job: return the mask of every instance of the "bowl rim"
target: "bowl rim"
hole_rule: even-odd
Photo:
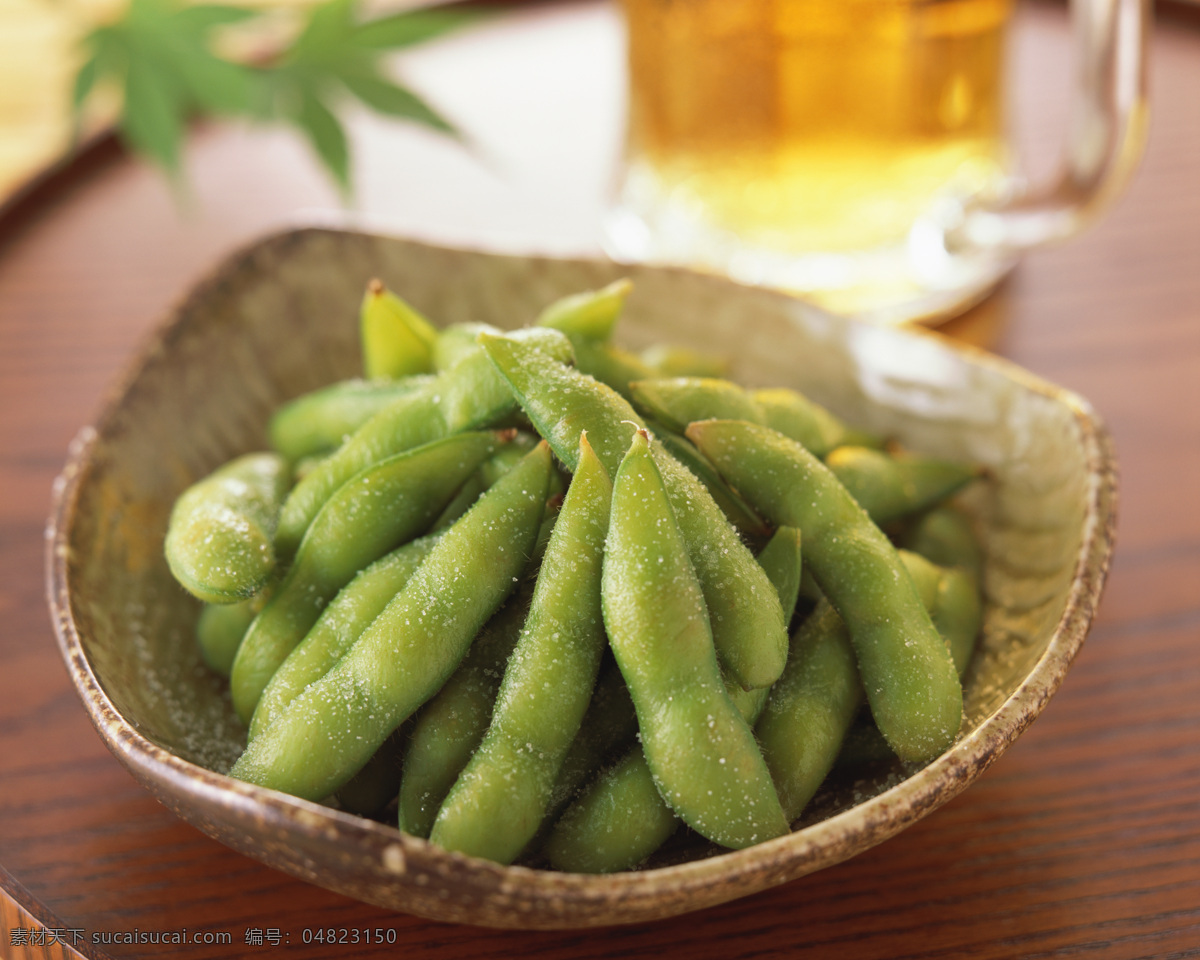
[[[604,259],[504,252],[322,224],[276,230],[237,248],[181,297],[155,325],[108,392],[92,425],[84,426],[70,444],[65,465],[55,481],[46,538],[45,569],[47,596],[58,645],[71,681],[101,739],[121,763],[161,801],[186,821],[215,836],[171,799],[173,789],[210,800],[233,812],[285,830],[311,826],[314,817],[333,823],[341,834],[403,869],[406,860],[451,862],[467,868],[483,886],[507,890],[519,883],[525,895],[555,900],[557,909],[620,901],[634,907],[641,896],[669,889],[676,902],[695,897],[697,903],[648,912],[634,908],[628,920],[602,922],[643,922],[725,902],[838,863],[900,832],[958,794],[995,762],[1039,713],[1062,684],[1068,666],[1080,650],[1099,602],[1115,543],[1118,476],[1115,452],[1107,429],[1088,401],[980,348],[956,343],[952,347],[975,364],[991,368],[1027,389],[1065,404],[1078,427],[1088,478],[1083,529],[1067,601],[1046,649],[1019,686],[982,722],[939,757],[880,794],[812,825],[745,849],[671,865],[604,875],[586,875],[499,864],[442,850],[426,840],[400,833],[395,828],[240,781],[185,760],[142,735],[111,703],[88,659],[72,610],[69,568],[70,541],[80,494],[95,463],[92,453],[148,360],[187,318],[192,307],[252,258],[308,234],[347,234],[407,242],[473,255],[528,258],[558,263],[610,263]],[[562,922],[542,923],[514,915],[512,926],[527,928],[592,926],[565,914]],[[935,331],[913,326],[904,333],[949,342]],[[693,273],[683,268],[654,267],[657,272]],[[799,299],[773,290],[785,302]]]

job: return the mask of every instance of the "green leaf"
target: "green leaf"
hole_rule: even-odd
[[[128,66],[125,87],[125,107],[121,125],[123,131],[135,148],[147,155],[168,171],[175,172],[179,167],[179,150],[183,132],[178,97],[170,82],[155,73],[145,60],[131,59]]]
[[[410,90],[377,76],[347,72],[339,77],[350,92],[370,108],[387,115],[412,120],[446,133],[456,134],[457,130],[453,125],[416,94]]]
[[[260,15],[258,11],[245,8],[213,4],[204,4],[182,8],[174,13],[173,17],[180,27],[192,32],[206,32],[212,29],[244,22]]]
[[[354,0],[327,0],[312,9],[309,20],[291,48],[283,59],[284,63],[302,63],[325,64],[336,61],[341,57],[353,30],[353,16]]]
[[[354,36],[356,43],[362,47],[378,50],[403,48],[427,41],[479,19],[482,15],[476,12],[441,10],[419,10],[397,13],[359,25]]]
[[[189,45],[179,45],[174,48],[175,67],[185,83],[192,100],[199,106],[216,113],[232,115],[241,115],[250,111],[255,94],[256,77],[248,68],[211,56],[207,52]]]
[[[91,92],[99,75],[99,62],[98,53],[94,51],[81,66],[75,77],[72,94],[72,109],[77,116]]]
[[[314,91],[305,90],[301,101],[300,108],[295,120],[307,136],[321,160],[334,176],[343,191],[349,191],[349,149],[347,139],[341,124],[333,113]]]
[[[235,27],[262,14],[258,11],[224,3],[186,2],[182,0],[131,0],[123,19],[92,31],[83,41],[89,49],[75,78],[72,101],[77,123],[86,100],[101,80],[122,84],[126,95],[119,127],[127,144],[173,174],[178,171],[186,122],[194,114],[214,113],[288,122],[300,128],[344,191],[348,189],[350,165],[347,137],[334,111],[334,95],[344,90],[381,114],[407,119],[456,136],[453,126],[417,94],[381,75],[378,63],[385,52],[431,39],[476,18],[460,11],[419,10],[358,22],[359,0],[325,0],[310,9],[307,20],[291,47],[266,68],[243,65],[216,55],[210,42],[213,30]]]

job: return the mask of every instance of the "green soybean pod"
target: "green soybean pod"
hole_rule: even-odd
[[[427,386],[400,397],[363,424],[337,451],[314,468],[293,490],[284,502],[276,535],[276,547],[284,556],[293,553],[316,514],[339,487],[363,469],[406,450],[465,431],[493,425],[517,409],[512,392],[486,356],[478,348],[465,355],[454,367],[438,375]],[[569,359],[571,355],[570,342],[559,332],[546,329],[533,329],[512,334],[530,349]]]
[[[675,832],[679,821],[658,792],[642,749],[636,746],[612,767],[602,772],[577,801],[567,809],[549,832],[543,851],[554,867],[570,872],[597,873],[629,869],[644,861]],[[776,589],[788,620],[798,597],[802,556],[800,531],[782,526],[758,557]],[[735,707],[748,724],[754,725],[766,704],[768,689],[760,688],[748,691],[727,681],[726,688]]]
[[[173,576],[190,593],[209,604],[234,603],[257,594],[271,578],[277,566],[273,540],[280,508],[292,475],[286,460],[274,453],[255,453],[237,457],[185,490],[175,502],[169,521],[163,550]]]
[[[481,629],[460,665],[433,698],[410,721],[399,794],[398,828],[416,836],[427,837],[444,798],[484,737],[494,709],[497,690],[527,615],[536,574],[557,519],[561,497],[550,496],[532,553],[527,560],[518,591]]]
[[[626,399],[632,398],[632,384],[653,375],[653,371],[635,354],[610,343],[601,343],[580,338],[572,338],[575,356],[575,365],[578,370],[610,386]]]
[[[741,848],[787,832],[770,776],[750,729],[727,694],[717,661],[703,596],[644,430],[637,433],[615,479],[610,527],[603,565],[602,590],[604,621],[612,647],[636,708],[644,753],[661,794],[677,815],[703,836],[723,846]]]
[[[618,667],[610,652],[601,668],[579,730],[565,754],[556,777],[541,830],[554,821],[566,805],[575,799],[581,787],[624,747],[633,742],[637,732],[637,718],[627,687]],[[536,836],[530,843],[531,848],[540,847]]]
[[[865,447],[841,446],[829,452],[825,459],[825,464],[876,523],[885,524],[927,509],[951,496],[981,474],[976,467],[957,462],[905,454],[894,455]]]
[[[436,533],[403,545],[363,569],[324,607],[315,623],[296,647],[288,654],[268,682],[254,710],[249,726],[249,735],[253,738],[274,720],[292,700],[310,684],[326,674],[406,583],[440,538]]]
[[[481,332],[500,333],[499,329],[487,324],[469,322],[449,325],[441,330],[434,345],[433,358],[435,370],[440,373],[451,369],[467,356],[478,351],[477,337]]]
[[[735,488],[770,520],[803,529],[805,560],[819,586],[848,625],[875,722],[902,760],[927,761],[941,753],[956,737],[962,721],[962,691],[954,665],[893,546],[827,468],[800,444],[770,429],[741,421],[707,421],[690,425],[687,435]]]
[[[414,716],[404,756],[399,788],[398,827],[410,835],[427,838],[444,800],[483,738],[491,719],[504,669],[517,643],[527,611],[527,598],[512,598],[484,627],[473,641],[462,662],[440,690]]]
[[[687,439],[655,424],[649,424],[656,438],[670,455],[678,461],[703,483],[712,498],[728,519],[746,538],[764,538],[769,532],[765,523],[736,492],[732,491],[715,470]]]
[[[302,542],[291,567],[263,611],[257,616],[239,650],[231,671],[231,688],[235,710],[248,725],[261,695],[274,673],[314,624],[325,604],[364,567],[404,542],[424,532],[463,482],[496,447],[502,436],[492,432],[462,433],[393,457],[362,471],[339,489],[323,507]]]
[[[675,345],[655,344],[640,353],[641,361],[651,368],[657,377],[674,377],[687,376],[719,378],[727,378],[729,364],[726,358],[715,354]]]
[[[802,444],[818,458],[823,458],[837,446],[852,445],[879,448],[883,445],[882,439],[872,434],[851,428],[828,410],[797,391],[784,388],[770,388],[752,391],[751,396],[759,405],[762,415],[761,423]]]
[[[636,745],[611,766],[604,770],[564,812],[548,833],[542,852],[556,869],[584,873],[604,873],[633,868],[643,862],[677,831],[679,820],[658,789],[643,750]],[[746,691],[735,683],[726,687],[735,708],[748,724],[753,725],[763,710],[769,691],[763,688]]]
[[[554,301],[541,312],[536,322],[540,326],[556,329],[573,338],[579,338],[596,342],[605,342],[610,339],[627,298],[632,291],[632,282],[626,278],[621,278],[597,290],[572,294]]]
[[[196,637],[203,661],[209,668],[227,678],[237,651],[251,623],[263,605],[262,599],[258,596],[232,604],[206,604],[201,611],[196,623]]]
[[[432,353],[437,334],[436,327],[376,279],[370,282],[360,308],[360,332],[364,373],[368,379],[391,379],[433,371]]]
[[[432,530],[439,530],[449,526],[469,509],[483,492],[489,488],[540,441],[534,434],[512,429],[513,438],[482,463],[463,485],[433,524]],[[562,492],[557,488],[559,479],[556,472],[552,477],[551,494]]]
[[[944,570],[938,586],[938,594],[932,616],[935,625],[947,640],[956,669],[961,678],[965,675],[972,659],[983,623],[983,602],[976,582],[965,569],[950,569]]]
[[[363,767],[337,791],[336,799],[341,809],[366,817],[379,817],[396,796],[400,782],[402,730],[398,730],[384,742]]]
[[[431,375],[413,375],[398,380],[375,380],[353,379],[338,382],[296,398],[279,408],[272,416],[267,426],[272,448],[293,463],[332,452],[373,415],[398,398],[428,385],[433,379]]]
[[[408,582],[325,677],[307,686],[261,734],[251,740],[231,771],[231,776],[311,800],[329,795],[354,775],[389,735],[440,688],[457,667],[480,628],[508,598],[534,547],[543,516],[552,464],[548,446],[541,444],[483,495],[476,505],[448,530]]]
[[[634,404],[652,417],[681,432],[692,422],[709,419],[738,419],[768,426],[799,442],[821,459],[837,446],[853,443],[874,447],[882,445],[879,439],[851,429],[826,409],[793,390],[779,389],[748,391],[727,379],[687,376],[681,377],[648,379],[632,385]]]
[[[728,380],[696,377],[676,377],[672,378],[652,378],[635,382],[631,387],[633,402],[636,408],[677,433],[683,433],[691,422],[715,418],[745,420],[762,424],[764,417],[759,406],[744,389]]]
[[[611,338],[616,322],[633,285],[626,279],[620,279],[599,290],[570,295],[554,302],[541,313],[537,321],[538,326],[560,330],[570,338],[574,351],[576,369],[610,386],[627,399],[630,395],[629,386],[632,381],[651,376],[654,372],[640,357],[611,343]]]
[[[983,552],[971,520],[962,510],[953,505],[943,505],[926,512],[914,520],[899,538],[900,545],[945,568],[958,568],[963,570],[978,584],[982,582]]]
[[[480,467],[466,480],[435,520],[430,528],[435,531],[443,529],[450,526],[458,519],[467,512],[489,486]]]
[[[787,635],[778,598],[761,568],[703,485],[688,469],[655,443],[653,452],[707,604],[715,643],[723,666],[745,687],[768,686],[780,675],[786,658]],[[479,342],[506,380],[538,432],[547,439],[559,459],[573,470],[577,462],[579,435],[585,428],[594,451],[610,475],[614,474],[628,448],[633,431],[646,426],[631,405],[612,388],[511,337],[482,335]]]
[[[565,872],[595,874],[610,873],[633,868],[642,862],[676,832],[680,822],[675,813],[663,800],[641,748],[629,751],[614,764],[601,772],[574,804],[568,807],[549,832],[541,852],[554,868]]]
[[[533,587],[530,578],[537,569],[557,518],[558,506],[551,497],[517,594],[485,625],[470,646],[465,658],[442,688],[411,720],[399,794],[398,826],[404,832],[426,838],[448,791],[481,742],[490,722],[500,682],[527,615]]]
[[[821,600],[813,614],[793,635],[788,665],[779,682],[772,688],[767,705],[755,730],[776,784],[785,814],[790,821],[798,817],[833,767],[850,748],[858,753],[858,762],[896,756],[872,725],[873,735],[865,730],[848,743],[865,696],[850,635],[843,621],[827,600]],[[941,580],[946,571],[910,552],[902,550],[898,554],[948,648],[953,649],[958,640],[945,629],[956,629],[954,622],[938,623],[938,604]]]
[[[540,847],[542,855],[557,869],[579,873],[608,872],[632,868],[645,860],[675,832],[680,822],[676,813],[664,799],[641,746],[635,744],[611,765],[602,769],[569,806],[551,824]],[[747,702],[739,703],[739,696],[754,700],[765,699],[766,690],[744,691],[735,684],[729,691],[731,701],[740,713]]]
[[[767,576],[715,503],[702,483],[657,444],[653,450],[654,461],[660,471],[670,503],[701,586],[720,663],[732,681],[748,689],[770,686],[781,674],[786,661],[787,631],[780,601]]]
[[[803,568],[802,559],[802,532],[794,527],[780,526],[757,557],[757,561],[764,571],[779,597],[784,616],[785,623],[790,623],[800,595]]]
[[[875,725],[868,710],[860,710],[858,714],[846,732],[842,744],[835,761],[835,768],[853,769],[880,763],[894,763],[897,759],[895,754]]]
[[[613,489],[607,473],[582,434],[577,466],[545,554],[525,625],[504,674],[491,723],[481,744],[451,789],[432,828],[431,839],[444,848],[510,864],[535,835],[551,803],[558,772],[585,715],[606,645],[601,606],[601,570]]]
[[[900,549],[899,554],[930,613],[931,619],[950,651],[958,676],[963,677],[969,664],[982,623],[982,603],[976,583],[965,570],[942,567],[914,552]]]
[[[790,823],[798,817],[833,767],[847,731],[865,698],[853,647],[843,620],[827,600],[822,600],[793,636],[788,666],[779,681],[772,687],[764,709],[754,729],[774,781],[784,815]]]

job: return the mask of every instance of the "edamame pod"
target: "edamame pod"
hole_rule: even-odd
[[[930,614],[931,619],[950,652],[959,677],[964,675],[974,650],[976,639],[982,624],[982,602],[976,583],[964,569],[942,567],[911,551],[900,549],[899,554]]]
[[[464,431],[492,425],[517,409],[512,393],[483,352],[472,350],[451,369],[436,376],[428,385],[399,398],[362,425],[339,450],[314,468],[293,490],[283,505],[275,546],[284,556],[293,553],[316,514],[340,486],[363,469],[406,450]],[[534,352],[548,351],[550,355],[568,360],[572,354],[569,342],[561,333],[547,329],[532,329],[511,334]]]
[[[789,822],[799,816],[846,748],[846,742],[864,698],[854,647],[844,622],[827,600],[822,599],[813,614],[794,634],[787,669],[771,691],[766,708],[755,729],[779,793],[781,804]],[[939,622],[940,579],[945,575],[963,576],[957,571],[946,571],[903,549],[898,554],[945,643],[951,650],[961,646],[961,637],[950,632],[960,627],[951,620]],[[854,746],[864,760],[896,755],[881,738],[875,741],[869,734],[858,737]]]
[[[558,516],[558,506],[552,497],[546,505],[546,512],[518,592],[479,632],[454,674],[413,719],[404,756],[397,826],[413,836],[428,836],[440,806],[487,731],[503,673],[528,613],[533,587],[530,577],[538,568]]]
[[[636,747],[599,774],[574,804],[566,809],[548,834],[542,853],[553,867],[566,872],[598,874],[630,869],[642,862],[676,832],[680,822],[675,813],[662,799],[641,749]]]
[[[432,375],[415,375],[396,380],[346,380],[300,396],[286,404],[274,413],[267,426],[272,447],[291,462],[297,463],[308,457],[325,455],[340,446],[349,435],[376,413],[399,397],[428,385],[432,379]]]
[[[227,678],[237,651],[253,619],[261,609],[265,601],[261,594],[246,600],[231,604],[206,604],[197,619],[196,636],[202,659],[209,668]]]
[[[716,657],[703,598],[644,430],[638,432],[615,478],[610,529],[603,565],[602,592],[605,627],[637,712],[643,750],[661,794],[677,815],[709,840],[739,849],[788,831],[769,774],[749,728],[726,692]]]
[[[376,279],[369,284],[360,309],[360,335],[365,376],[369,379],[390,379],[431,372],[433,368],[432,353],[437,332],[430,322]]]
[[[581,786],[623,747],[634,741],[637,730],[636,714],[620,669],[610,655],[600,670],[596,684],[578,732],[565,755],[552,789],[542,830],[555,820],[564,807],[576,797]],[[540,845],[536,836],[529,846],[536,848]]]
[[[971,521],[963,511],[951,505],[945,505],[928,511],[913,522],[900,538],[899,543],[906,548],[945,568],[962,568],[977,584],[982,582],[983,553]]]
[[[336,798],[341,809],[367,817],[378,817],[396,796],[400,780],[401,748],[403,730],[398,730],[384,742],[363,767],[346,783],[339,788]]]
[[[772,521],[803,529],[805,564],[848,627],[865,689],[878,727],[902,759],[926,762],[941,753],[956,737],[962,721],[962,692],[954,664],[892,545],[826,467],[802,446],[773,430],[743,421],[711,421],[691,424],[686,434],[736,490]]]
[[[769,686],[779,675],[786,659],[787,635],[778,599],[762,570],[700,481],[656,443],[653,452],[705,599],[716,647],[724,667],[745,687]],[[539,433],[547,439],[555,453],[571,470],[577,465],[579,435],[585,428],[594,451],[611,476],[627,451],[633,431],[646,426],[629,403],[613,389],[509,336],[480,336],[480,344],[498,368]]]
[[[363,568],[398,545],[425,531],[464,481],[506,436],[486,431],[459,434],[377,463],[352,478],[324,505],[301,544],[290,569],[269,602],[255,620],[239,650],[230,675],[234,706],[243,722],[249,723],[263,690],[281,664],[312,627],[325,604]]]
[[[184,491],[173,506],[164,545],[167,562],[176,580],[193,595],[209,603],[235,603],[259,592],[275,572],[276,558],[272,542],[281,505],[290,481],[290,468],[283,458],[273,453],[252,453],[234,459]]]
[[[543,851],[554,867],[570,872],[597,873],[629,869],[644,861],[676,831],[678,819],[659,793],[641,747],[636,746],[611,768],[603,772],[561,817],[550,832]],[[782,526],[758,558],[771,579],[789,620],[798,597],[801,565],[800,531]],[[760,688],[748,691],[727,682],[725,686],[735,707],[748,724],[754,725],[766,704],[768,689]]]
[[[790,623],[799,598],[802,578],[802,532],[795,527],[781,526],[758,555],[757,561],[766,574],[780,600],[785,622]]]
[[[744,389],[728,380],[693,377],[651,378],[635,382],[631,387],[635,407],[677,433],[683,433],[691,422],[715,418],[743,420],[759,423],[763,422],[763,416],[759,406]]]
[[[601,611],[601,569],[612,495],[610,478],[582,434],[577,466],[548,546],[524,629],[505,672],[491,723],[481,744],[445,799],[432,830],[431,839],[445,848],[505,863],[513,861],[537,831],[549,808],[560,766],[578,732],[589,703],[606,642]]]
[[[864,447],[842,446],[828,452],[825,464],[877,524],[885,524],[926,509],[952,495],[981,474],[976,468],[961,463],[903,454],[894,455]]]
[[[537,325],[556,329],[573,338],[580,338],[596,342],[604,342],[610,339],[627,297],[632,291],[632,282],[626,278],[621,278],[600,289],[569,295],[553,302],[542,311],[537,320]]]
[[[631,384],[653,375],[653,371],[635,354],[609,343],[601,343],[580,338],[572,338],[575,356],[575,365],[578,370],[613,388],[624,398],[630,399],[632,395]]]
[[[403,545],[365,568],[346,585],[322,611],[313,626],[273,674],[255,708],[249,727],[249,734],[252,739],[274,720],[291,701],[310,684],[326,674],[406,583],[440,538],[440,534],[432,534]]]
[[[490,620],[472,642],[462,662],[440,690],[414,717],[404,756],[399,788],[398,828],[411,835],[427,839],[444,800],[483,738],[490,722],[504,669],[517,643],[528,608],[526,599],[515,597]]]
[[[460,521],[449,529],[409,581],[331,671],[296,697],[273,723],[252,739],[230,773],[235,777],[311,800],[327,796],[352,777],[395,729],[438,690],[461,661],[472,639],[508,596],[533,550],[544,510],[551,466],[549,447],[540,443],[518,466],[496,483]]]
[[[743,420],[771,427],[803,445],[820,459],[835,447],[853,442],[865,446],[880,446],[878,439],[850,429],[829,411],[793,390],[782,389],[749,391],[727,380],[701,377],[649,378],[631,385],[635,406],[673,429],[683,433],[689,423],[709,419],[730,419]]]
[[[650,376],[654,372],[639,356],[610,343],[613,330],[632,285],[627,279],[621,279],[599,290],[568,296],[548,306],[538,318],[537,325],[560,330],[570,338],[575,354],[575,365],[577,369],[610,386],[623,396],[630,397],[629,386],[632,381]]]
[[[678,461],[703,483],[713,500],[720,508],[728,520],[747,538],[765,537],[769,532],[765,523],[720,477],[715,470],[686,438],[651,423],[654,435],[670,455]]]
[[[785,818],[790,822],[799,816],[832,767],[864,696],[853,646],[843,620],[827,600],[822,600],[793,636],[788,666],[779,681],[773,686],[754,730],[772,775]]]
[[[482,332],[501,333],[499,329],[487,324],[477,323],[460,323],[451,325],[441,330],[435,343],[433,354],[435,370],[440,373],[451,369],[469,354],[478,352],[477,336]]]
[[[726,378],[728,371],[728,360],[718,355],[676,345],[656,344],[642,351],[640,355],[642,361],[653,370],[656,377],[701,377]]]
[[[401,830],[416,836],[427,837],[445,797],[485,736],[496,702],[496,693],[527,616],[536,573],[557,520],[559,505],[551,498],[518,592],[481,630],[461,663],[446,683],[413,719],[404,758],[399,795],[398,825]]]
[[[850,445],[878,448],[883,446],[882,438],[850,427],[827,409],[811,400],[798,391],[784,388],[756,389],[750,394],[760,406],[763,417],[763,424],[802,444],[819,458],[825,457],[829,451],[839,446]]]

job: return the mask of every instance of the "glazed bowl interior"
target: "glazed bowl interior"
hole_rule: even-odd
[[[829,316],[785,295],[683,271],[468,251],[342,230],[311,228],[272,236],[235,255],[188,295],[139,357],[96,425],[81,431],[57,491],[48,564],[51,600],[64,657],[89,713],[109,747],[156,796],[182,817],[232,847],[279,869],[365,901],[437,919],[499,926],[562,927],[645,921],[730,900],[833,864],[886,839],[964,789],[1031,723],[1058,685],[1087,632],[1111,553],[1115,502],[1114,463],[1106,433],[1084,401],[997,360],[926,333],[872,327]],[[171,505],[181,490],[237,453],[266,448],[266,419],[283,400],[359,372],[356,308],[368,280],[378,276],[437,323],[484,322],[507,328],[528,324],[548,301],[625,275],[635,283],[617,338],[632,348],[663,342],[703,348],[729,357],[732,378],[747,385],[797,387],[855,424],[890,435],[915,451],[983,463],[989,475],[962,498],[978,522],[986,552],[984,633],[966,678],[963,736],[946,754],[919,770],[895,764],[866,779],[829,782],[790,835],[740,852],[722,852],[686,835],[641,870],[601,878],[498,865],[450,854],[382,824],[238,782],[224,775],[244,745],[245,732],[232,711],[225,682],[202,666],[192,635],[199,606],[173,582],[161,546]]]

